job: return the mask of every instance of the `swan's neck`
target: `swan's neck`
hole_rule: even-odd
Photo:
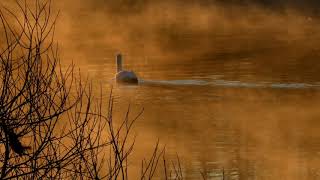
[[[120,54],[119,53],[116,57],[117,68],[117,72],[123,71],[122,70],[122,55]]]

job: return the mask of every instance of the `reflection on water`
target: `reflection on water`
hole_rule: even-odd
[[[134,69],[140,78],[140,83],[136,86],[114,85],[114,92],[118,109],[117,116],[122,117],[125,110],[130,102],[133,106],[133,111],[137,111],[144,106],[145,112],[136,125],[135,130],[138,134],[134,157],[138,159],[146,155],[145,152],[151,152],[157,137],[166,146],[167,152],[174,160],[175,152],[179,154],[183,162],[183,172],[186,179],[200,179],[200,170],[211,179],[221,179],[223,172],[228,179],[320,179],[320,135],[318,131],[320,115],[318,111],[320,94],[318,77],[312,75],[315,70],[299,70],[296,62],[288,61],[281,72],[278,64],[273,64],[273,67],[264,67],[260,62],[241,60],[229,62],[215,60],[208,60],[182,61],[179,65],[179,61],[171,62],[166,61],[153,65],[148,61],[127,61],[127,69]],[[86,65],[91,77],[98,82],[102,82],[105,87],[111,87],[114,69],[113,59],[104,59],[105,63]],[[133,162],[132,166],[140,166],[139,162]]]

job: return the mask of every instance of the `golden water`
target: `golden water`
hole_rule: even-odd
[[[130,166],[139,169],[141,158],[150,156],[158,137],[161,145],[166,145],[168,157],[174,159],[176,152],[180,156],[184,178],[189,179],[199,179],[201,171],[205,171],[211,179],[220,179],[223,168],[227,179],[268,179],[308,180],[320,178],[320,114],[319,109],[320,101],[320,31],[318,18],[298,13],[289,9],[281,13],[267,9],[252,7],[241,7],[233,6],[221,8],[214,6],[205,6],[190,2],[185,4],[168,1],[144,4],[133,9],[126,9],[121,3],[114,7],[101,3],[77,3],[72,6],[61,6],[62,12],[60,26],[57,30],[57,39],[61,41],[62,56],[63,60],[73,60],[75,64],[97,84],[102,84],[105,91],[103,96],[107,99],[111,85],[114,89],[117,118],[122,118],[130,102],[133,114],[139,112],[140,108],[145,108],[144,113],[134,126],[134,131],[137,135],[135,150],[130,160]],[[115,62],[114,56],[118,52],[123,52],[125,69],[134,70],[141,80],[138,86],[120,86],[114,84]]]
[[[310,67],[306,70],[301,69],[298,59],[279,63],[270,61],[266,62],[248,57],[229,59],[222,57],[214,59],[182,59],[166,61],[160,61],[151,57],[145,59],[141,58],[127,57],[125,62],[128,69],[134,69],[140,79],[139,86],[129,86],[115,85],[112,80],[114,73],[114,61],[112,57],[102,57],[93,63],[88,63],[85,67],[94,81],[101,84],[107,91],[113,84],[116,109],[116,113],[119,118],[124,117],[125,110],[130,102],[132,109],[132,114],[137,113],[141,108],[145,108],[144,113],[135,125],[134,131],[137,135],[137,141],[131,162],[133,167],[139,167],[141,158],[150,156],[155,143],[158,137],[162,145],[166,145],[167,153],[173,160],[176,152],[182,160],[183,172],[186,179],[198,179],[201,171],[205,170],[213,178],[221,179],[221,171],[224,167],[226,177],[232,179],[319,179],[320,154],[319,113],[320,84],[316,75],[318,69],[315,59],[311,64],[303,62],[304,66]],[[108,92],[104,92],[107,99]]]

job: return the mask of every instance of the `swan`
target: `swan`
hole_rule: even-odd
[[[128,71],[122,70],[122,56],[121,54],[117,54],[116,56],[117,72],[115,78],[117,83],[123,83],[132,84],[136,84],[138,83],[138,79],[136,75],[133,71]]]

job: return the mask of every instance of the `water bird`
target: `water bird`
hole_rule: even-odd
[[[20,156],[26,155],[26,151],[29,149],[31,149],[32,148],[28,146],[24,146],[19,139],[20,135],[17,134],[11,129],[6,126],[2,126],[2,128],[8,139],[9,143],[10,146],[12,150]]]
[[[134,84],[138,84],[138,79],[136,75],[133,71],[130,71],[122,70],[122,56],[121,54],[117,54],[116,57],[117,71],[116,76],[115,78],[117,83]]]

